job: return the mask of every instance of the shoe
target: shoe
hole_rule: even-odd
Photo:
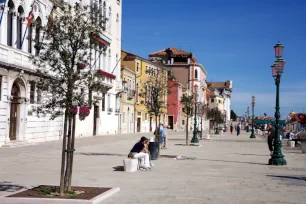
[[[150,163],[151,168],[152,166],[156,166],[152,163]]]
[[[138,170],[143,171],[150,171],[152,169],[149,167],[140,167],[140,169]]]

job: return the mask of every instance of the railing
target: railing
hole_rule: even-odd
[[[113,112],[113,108],[108,108],[108,114],[111,114]]]
[[[25,68],[32,69],[34,70],[35,68],[29,58],[30,54],[17,49],[12,47],[1,44],[0,45],[0,61],[5,63],[19,66]]]
[[[116,108],[115,111],[116,114],[119,114],[120,113],[120,109],[118,108]]]

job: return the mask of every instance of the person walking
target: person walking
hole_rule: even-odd
[[[159,136],[160,148],[163,149],[163,145],[164,141],[163,136],[164,138],[164,129],[163,124],[160,124],[160,127],[159,134],[160,132]]]
[[[236,128],[237,130],[237,136],[241,135],[240,134],[241,125],[239,123]]]
[[[163,130],[164,130],[163,141],[163,148],[161,149],[167,149],[167,142],[168,130],[169,126],[165,124]]]
[[[275,135],[275,129],[271,124],[270,122],[268,125],[268,134],[267,141],[270,152],[270,155],[274,154],[273,153],[273,139]]]
[[[230,129],[231,135],[233,132],[233,126],[231,122]]]

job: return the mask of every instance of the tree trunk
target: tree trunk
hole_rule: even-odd
[[[64,122],[63,140],[62,151],[62,155],[61,168],[60,185],[60,196],[63,196],[64,194],[64,182],[65,184],[64,180],[65,166],[66,150],[66,142],[67,126],[67,111],[65,111]]]
[[[201,130],[200,137],[202,141],[202,138],[203,134],[202,136],[203,131],[202,127],[203,117],[201,117]]]
[[[186,124],[186,145],[188,145],[188,132],[189,124],[188,126],[189,122],[189,117],[187,117]]]
[[[70,160],[70,164],[68,186],[68,191],[71,191],[72,176],[73,164],[74,151],[75,137],[76,120],[76,115],[74,115],[73,118],[72,136],[71,141],[71,149]]]
[[[72,122],[72,118],[69,114],[69,119],[68,134],[68,138],[67,147],[66,156],[67,160],[66,161],[65,178],[64,188],[66,192],[68,190],[69,176],[70,169],[71,149],[71,138]]]

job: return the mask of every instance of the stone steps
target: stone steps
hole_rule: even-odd
[[[21,140],[23,141],[11,141],[2,145],[2,147],[7,147],[5,148],[11,147],[9,148],[18,147],[33,145],[36,143],[29,142],[25,140]]]

